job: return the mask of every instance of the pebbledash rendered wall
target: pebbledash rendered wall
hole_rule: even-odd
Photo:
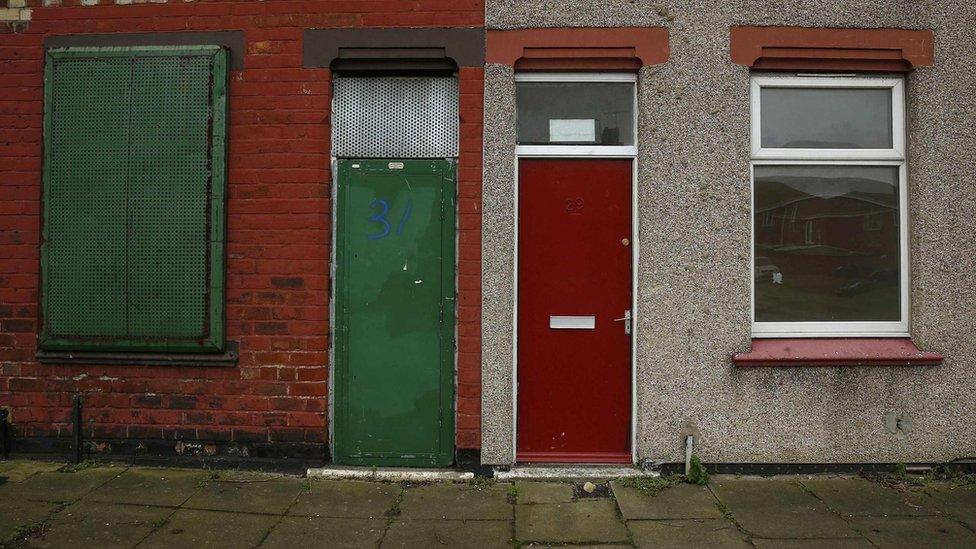
[[[330,107],[332,77],[328,68],[303,68],[303,30],[312,28],[483,27],[483,0],[272,1],[0,0],[0,408],[9,409],[14,451],[61,452],[70,445],[72,395],[84,395],[84,433],[88,451],[109,455],[147,454],[170,457],[301,459],[320,462],[328,456],[329,295],[331,230]],[[45,39],[90,34],[169,33],[231,31],[244,34],[240,49],[233,51],[229,81],[226,290],[226,340],[239,343],[239,363],[233,366],[201,366],[42,364],[35,360],[39,322],[39,245],[41,234],[42,128]],[[479,65],[459,69],[460,107],[457,420],[456,447],[476,450],[480,443],[480,199],[483,68]]]
[[[706,463],[936,462],[975,455],[976,447],[976,209],[976,3],[941,0],[928,2],[851,0],[807,1],[487,0],[487,29],[559,27],[668,27],[671,57],[665,64],[643,68],[639,75],[638,177],[639,252],[636,323],[636,458],[682,462],[684,432],[696,432],[696,451]],[[912,339],[920,348],[944,353],[944,363],[934,367],[844,367],[736,368],[729,356],[750,349],[750,230],[749,69],[730,60],[729,36],[732,25],[931,29],[935,37],[935,63],[906,75]],[[513,461],[512,358],[515,106],[512,68],[491,63],[486,67],[483,241],[483,463],[507,464]],[[885,429],[884,416],[893,412],[911,419],[913,428],[896,435]]]

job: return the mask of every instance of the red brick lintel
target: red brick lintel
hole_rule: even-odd
[[[889,72],[906,72],[921,66],[931,66],[934,61],[934,33],[930,30],[829,28],[776,27],[739,26],[730,28],[730,53],[733,62],[758,70],[788,70],[792,71],[815,70]]]
[[[648,28],[624,27],[620,28],[554,28],[487,31],[486,63],[510,65],[518,70],[618,70],[635,71],[643,66],[665,63],[669,57],[669,35],[667,29],[655,27]]]
[[[943,356],[937,352],[921,351],[909,338],[807,338],[797,339],[753,338],[751,351],[733,355],[732,360],[735,365],[741,367],[794,366],[936,366],[942,362]]]

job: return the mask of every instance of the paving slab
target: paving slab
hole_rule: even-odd
[[[612,481],[611,486],[622,515],[626,520],[659,519],[723,518],[722,512],[718,508],[716,500],[707,487],[690,484],[678,484],[653,495],[625,485],[619,481]]]
[[[256,547],[279,520],[278,516],[230,513],[225,512],[181,509],[169,516],[165,523],[161,524],[136,547],[143,549],[183,547],[198,547],[210,549],[237,549],[249,547]]]
[[[123,472],[125,468],[109,467],[104,467],[83,469],[73,472],[41,472],[33,475],[22,482],[6,482],[0,486],[0,498],[8,499],[55,502],[71,502],[84,496]]]
[[[976,547],[976,535],[957,522],[946,517],[857,517],[852,520],[856,528],[873,543],[882,547],[902,547],[906,548],[935,547],[943,549]]]
[[[141,468],[130,468],[85,496],[86,500],[107,502],[178,507],[206,484],[209,475],[206,471],[193,470]]]
[[[739,524],[748,532],[758,537],[777,538],[833,538],[858,537],[848,523],[826,509],[825,505],[809,493],[794,480],[763,479],[759,480],[737,479],[722,479],[711,483],[713,491]]]
[[[283,517],[260,546],[271,549],[293,549],[297,547],[318,547],[327,546],[333,549],[343,549],[376,548],[386,529],[386,519],[295,517]]]
[[[256,513],[283,514],[296,499],[304,484],[304,480],[296,478],[248,476],[239,476],[212,481],[207,483],[182,506],[188,509],[214,510]]]
[[[376,482],[354,481],[310,480],[307,490],[302,490],[295,504],[289,511],[288,515],[320,517],[351,518],[382,518],[390,509],[402,490],[399,484]]]
[[[69,506],[56,515],[50,522],[48,528],[38,537],[30,540],[29,546],[42,548],[89,547],[132,547],[147,535],[173,511],[164,508],[89,502],[80,502]]]
[[[467,520],[471,519],[494,520],[512,520],[512,507],[507,501],[507,486],[498,484],[484,487],[461,484],[432,484],[415,487],[409,487],[404,490],[399,515],[402,519],[446,519]]]
[[[44,472],[52,472],[62,467],[66,464],[54,462],[27,460],[9,460],[0,462],[0,477],[5,477],[8,482],[21,482],[37,473]]]
[[[27,528],[41,522],[58,509],[60,505],[55,503],[8,499],[2,497],[2,491],[0,491],[0,546],[18,536]]]
[[[522,481],[516,481],[515,486],[517,495],[515,500],[519,504],[562,503],[572,502],[573,497],[573,484],[568,483],[546,482]]]
[[[746,536],[739,531],[733,523],[724,519],[692,519],[685,520],[630,521],[627,525],[633,535],[635,547],[684,549],[690,547],[729,548],[752,548]]]
[[[781,540],[753,538],[752,542],[757,549],[869,549],[875,547],[867,539],[863,538],[819,539],[793,539]]]
[[[976,529],[976,485],[959,485],[949,482],[944,483],[933,483],[926,486],[924,492],[942,511],[966,523],[971,529]]]
[[[812,492],[832,510],[846,516],[889,515],[897,516],[934,515],[939,514],[938,509],[924,500],[919,495],[909,492],[901,492],[861,478],[834,478],[832,479],[805,479],[800,481],[802,485]]]
[[[398,520],[391,525],[380,548],[458,547],[468,547],[510,549],[512,533],[511,521],[489,520]]]
[[[578,501],[570,503],[526,505],[516,505],[515,516],[515,527],[516,537],[520,542],[593,543],[610,543],[627,541],[629,537],[627,530],[618,516],[615,503],[611,500],[595,499]]]

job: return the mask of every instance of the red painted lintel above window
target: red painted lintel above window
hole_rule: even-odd
[[[669,57],[669,35],[667,29],[655,27],[647,28],[626,27],[622,28],[553,28],[506,30],[487,30],[486,62],[511,66],[518,70],[590,70],[635,71],[644,66],[665,63]]]
[[[790,339],[768,338],[753,338],[751,351],[733,355],[732,362],[739,367],[812,366],[934,366],[942,363],[943,357],[939,352],[921,351],[909,338],[834,338],[828,339],[814,338]]]
[[[801,71],[807,70],[891,72],[906,72],[920,66],[931,66],[934,61],[934,33],[930,30],[825,28],[743,26],[730,28],[730,54],[733,62],[758,70],[778,70]]]

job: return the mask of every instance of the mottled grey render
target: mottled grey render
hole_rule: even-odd
[[[512,68],[501,65],[487,65],[485,72],[485,126],[482,213],[483,222],[482,247],[482,462],[493,464],[504,464],[514,461],[513,434],[513,348],[515,221],[514,169],[515,117],[515,88]]]
[[[638,203],[640,251],[637,294],[637,458],[682,461],[681,432],[690,425],[699,432],[696,451],[705,462],[885,462],[942,461],[976,455],[976,130],[976,3],[945,1],[819,0],[771,1],[487,0],[486,26],[493,29],[568,26],[662,26],[670,29],[671,58],[667,64],[642,69],[639,80]],[[933,29],[936,38],[935,65],[911,72],[906,79],[911,271],[911,333],[920,348],[943,352],[947,360],[939,367],[788,368],[736,369],[729,355],[750,348],[749,70],[729,60],[729,27],[735,25]],[[490,64],[486,70],[483,241],[483,463],[511,464],[513,453],[512,375],[514,119],[512,70]],[[885,429],[884,416],[894,412],[911,418],[914,426],[906,433],[892,434]]]

